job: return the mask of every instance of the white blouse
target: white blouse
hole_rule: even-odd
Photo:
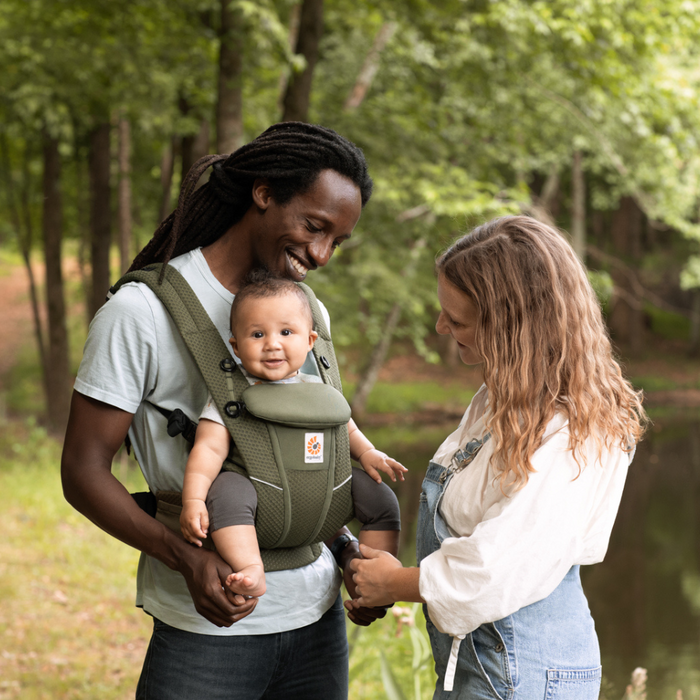
[[[502,493],[498,476],[489,464],[494,447],[494,439],[487,441],[472,463],[451,479],[439,509],[452,536],[444,540],[440,549],[424,559],[420,566],[420,593],[428,605],[431,620],[441,632],[462,637],[485,623],[501,619],[548,596],[560,583],[572,565],[600,563],[605,555],[632,454],[617,448],[604,451],[598,460],[593,438],[585,445],[586,463],[581,472],[568,447],[568,420],[558,413],[548,425],[542,443],[532,458],[533,471],[526,485],[519,490],[511,488]],[[484,419],[488,409],[488,391],[482,385],[468,408],[458,429],[448,437],[435,454],[434,461],[448,467],[456,450],[487,432]]]

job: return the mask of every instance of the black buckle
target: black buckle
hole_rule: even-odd
[[[229,401],[224,407],[225,414],[231,418],[237,418],[244,412],[245,408],[244,402],[240,401]]]
[[[330,369],[330,363],[325,356],[322,355],[318,357],[321,363],[324,367],[326,370]]]
[[[233,372],[235,368],[235,362],[230,358],[223,358],[220,363],[220,367],[223,371],[228,372]]]

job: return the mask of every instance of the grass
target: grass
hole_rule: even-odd
[[[473,397],[475,391],[465,387],[458,383],[448,386],[435,381],[416,381],[399,383],[377,382],[370,395],[366,409],[368,413],[378,414],[385,413],[408,413],[438,407],[443,409],[457,407],[465,409]],[[345,381],[343,387],[346,398],[351,399],[355,389],[355,384]]]
[[[0,425],[0,491],[4,494],[6,535],[0,544],[0,595],[4,601],[0,615],[0,698],[20,698],[24,700],[120,700],[133,695],[150,634],[150,618],[133,605],[138,553],[100,531],[64,501],[59,480],[60,444],[30,420]],[[413,646],[410,627],[404,625],[400,637],[396,637],[397,623],[392,613],[367,629],[348,624],[352,644],[350,697],[356,700],[387,697],[382,678],[381,650],[404,697],[414,699]],[[132,491],[144,488],[138,469],[115,462],[115,473]],[[431,698],[435,675],[428,665],[420,671],[421,698]],[[412,611],[419,634],[426,634],[420,609]]]

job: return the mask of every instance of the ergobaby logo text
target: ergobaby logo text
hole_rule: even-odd
[[[319,463],[323,462],[323,440],[324,436],[323,433],[305,433],[305,463]]]

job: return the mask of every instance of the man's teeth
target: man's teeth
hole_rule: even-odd
[[[294,268],[300,275],[304,276],[308,273],[308,268],[304,267],[294,256],[288,255],[291,264]]]

